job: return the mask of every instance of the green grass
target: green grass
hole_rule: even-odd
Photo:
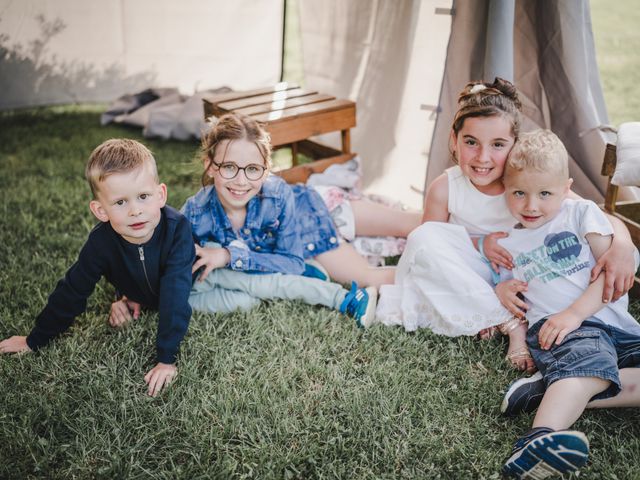
[[[336,312],[289,302],[270,302],[247,314],[194,315],[181,352],[177,382],[157,399],[146,397],[142,376],[154,363],[157,314],[149,313],[120,331],[105,323],[113,288],[102,282],[89,302],[87,311],[67,334],[37,354],[0,357],[0,478],[437,478],[498,478],[497,473],[513,439],[530,425],[531,415],[511,420],[500,417],[498,408],[505,386],[518,375],[502,362],[505,345],[499,341],[479,342],[469,338],[444,338],[423,330],[414,334],[378,325],[364,332]],[[89,192],[83,178],[84,162],[95,145],[112,136],[142,139],[137,130],[97,126],[101,106],[75,106],[0,113],[0,337],[27,333],[59,277],[67,270],[95,221],[88,210]],[[634,81],[638,71],[638,12],[631,0],[615,3],[592,0],[592,15],[605,95],[613,123],[640,119],[640,111]],[[640,478],[634,461],[640,454],[640,427],[635,409],[588,412],[575,425],[590,437],[593,459],[580,478]],[[177,207],[198,188],[197,144],[142,140],[154,150],[162,179],[169,187],[169,203]],[[286,79],[301,82],[295,60],[287,64]],[[640,304],[632,307],[638,319]]]
[[[512,420],[500,418],[498,408],[505,386],[518,375],[503,363],[504,343],[436,336],[425,330],[410,335],[399,329],[376,326],[364,332],[338,313],[291,302],[272,302],[246,314],[194,315],[180,355],[178,381],[156,399],[147,398],[142,375],[153,366],[157,314],[149,313],[120,331],[105,323],[113,288],[101,282],[87,309],[67,334],[37,354],[0,357],[0,478],[494,478],[514,438],[529,426],[530,415]],[[0,115],[0,265],[0,337],[27,333],[58,278],[73,261],[94,221],[88,209],[89,193],[82,176],[84,162],[94,146],[109,137],[127,136],[140,139],[138,132],[120,127],[99,127],[97,107],[58,107]],[[640,451],[640,428],[635,410],[612,412],[589,412],[576,425],[592,439],[593,461],[581,478],[637,478],[633,459]],[[178,207],[198,187],[197,144],[143,140],[155,151],[162,179],[169,185],[169,203]]]
[[[640,76],[640,31],[637,27],[640,23],[640,10],[636,1],[632,0],[625,0],[613,2],[609,0],[590,0],[591,15],[596,47],[597,58],[603,90],[611,124],[617,127],[623,122],[640,121],[640,100],[638,80]]]

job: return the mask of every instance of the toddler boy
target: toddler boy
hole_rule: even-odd
[[[191,314],[188,298],[192,282],[191,268],[195,258],[195,251],[189,222],[177,211],[166,205],[167,187],[159,182],[155,161],[150,151],[138,141],[123,139],[111,139],[98,146],[90,156],[85,173],[94,198],[89,205],[91,211],[100,222],[90,233],[76,261],[58,283],[28,336],[14,336],[0,342],[0,353],[9,353],[37,350],[70,327],[75,317],[84,312],[87,300],[102,276],[113,284],[121,298],[112,305],[109,321],[112,326],[119,326],[131,318],[130,307],[134,318],[138,317],[140,304],[159,310],[159,321],[156,342],[158,364],[145,375],[149,395],[154,396],[178,374],[175,364],[179,346],[187,330]]]
[[[507,309],[525,308],[529,324],[527,343],[546,387],[544,394],[539,390],[540,404],[531,429],[518,439],[503,468],[503,474],[518,478],[542,478],[576,471],[587,462],[589,449],[588,440],[582,432],[567,430],[580,416],[586,407],[594,408],[640,406],[640,326],[627,311],[628,300],[626,296],[613,303],[603,303],[604,274],[590,284],[590,272],[596,261],[610,246],[613,231],[607,218],[592,201],[567,199],[572,181],[568,175],[568,154],[559,138],[546,129],[522,135],[511,151],[504,173],[505,195],[508,208],[518,222],[507,238],[498,241],[514,258],[513,278],[500,283],[495,290]],[[524,302],[516,295],[520,292],[524,294]]]

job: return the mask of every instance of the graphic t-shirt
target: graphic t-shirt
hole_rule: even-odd
[[[612,235],[613,231],[610,223],[602,211],[592,201],[567,199],[563,203],[560,212],[550,221],[537,229],[512,228],[508,237],[498,242],[512,254],[514,263],[513,278],[528,282],[528,289],[525,293],[525,298],[529,308],[526,315],[530,326],[541,319],[562,311],[569,307],[589,287],[590,273],[596,262],[586,238],[589,233]],[[623,330],[640,334],[640,326],[628,312],[628,296],[624,297],[608,305],[592,316],[607,324],[619,327]]]

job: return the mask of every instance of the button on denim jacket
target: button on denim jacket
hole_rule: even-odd
[[[338,247],[337,233],[330,215],[319,194],[314,190],[303,185],[290,186],[279,177],[271,175],[263,185],[260,193],[249,201],[244,225],[238,232],[234,230],[218,198],[214,186],[207,186],[188,199],[181,211],[190,221],[194,238],[200,246],[210,241],[217,242],[228,249],[231,257],[229,268],[234,270],[258,273],[274,273],[301,274],[304,270],[303,258],[308,258]]]

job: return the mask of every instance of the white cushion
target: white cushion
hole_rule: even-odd
[[[640,186],[640,122],[631,122],[621,124],[618,130],[618,136],[616,148],[616,168],[611,181],[613,185],[624,186]]]

